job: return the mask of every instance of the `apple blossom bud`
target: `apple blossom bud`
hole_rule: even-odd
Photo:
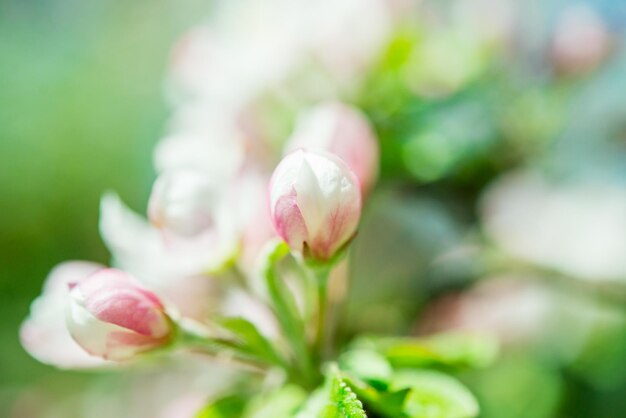
[[[179,236],[186,237],[191,237],[216,228],[220,214],[220,199],[221,191],[217,186],[217,182],[203,173],[195,170],[176,170],[160,175],[154,185],[148,207],[148,214],[151,221],[155,226]]]
[[[104,269],[73,285],[70,294],[70,302],[67,320],[67,325],[71,335],[78,344],[90,354],[107,359],[119,361],[130,359],[137,354],[165,345],[171,340],[173,333],[172,324],[159,299],[151,292],[139,286],[131,275],[115,269]]]
[[[356,176],[342,160],[333,155],[298,150],[284,157],[275,170],[270,183],[270,205],[272,220],[277,233],[288,243],[292,250],[300,252],[305,256],[321,261],[329,260],[354,236],[359,221],[361,209],[361,195]]]
[[[378,174],[379,151],[377,139],[373,130],[365,116],[356,109],[339,102],[331,102],[319,106],[311,110],[301,118],[287,146],[289,151],[301,148],[313,151],[324,151],[332,153],[342,158],[355,174],[359,182],[363,193],[369,191],[375,182]]]

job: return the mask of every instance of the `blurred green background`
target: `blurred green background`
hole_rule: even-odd
[[[1,0],[0,5],[0,352],[0,416],[7,416],[10,403],[21,389],[49,374],[57,378],[66,376],[40,364],[25,353],[17,338],[19,324],[27,314],[30,303],[36,297],[49,270],[60,261],[72,259],[92,260],[107,263],[108,256],[98,234],[97,224],[99,199],[104,191],[114,189],[135,209],[144,209],[153,178],[151,149],[162,133],[167,113],[163,91],[163,80],[171,47],[179,35],[208,11],[206,2],[169,0],[127,2],[114,0],[87,2],[76,0]]]

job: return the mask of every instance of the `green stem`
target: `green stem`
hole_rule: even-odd
[[[249,290],[249,284],[246,276],[237,263],[234,263],[229,270],[230,275],[232,276],[234,280],[237,284],[242,290]]]
[[[273,305],[273,309],[278,320],[293,351],[297,365],[303,377],[306,386],[310,386],[314,387],[317,383],[318,377],[314,367],[313,362],[308,349],[306,339],[306,329],[304,321],[299,313],[293,297],[285,283],[279,279],[277,272],[277,266],[282,259],[289,253],[287,248],[284,244],[280,244],[271,252],[267,259],[263,274],[265,279],[267,289]]]
[[[201,334],[195,331],[179,325],[178,328],[178,336],[175,345],[183,348],[191,352],[206,355],[216,361],[235,365],[247,371],[258,373],[266,373],[267,369],[260,363],[246,357],[239,355],[228,347],[228,345],[223,343],[216,339]],[[229,353],[226,355],[223,353]]]
[[[328,273],[325,271],[315,271],[315,275],[317,290],[318,307],[317,322],[317,327],[316,338],[314,347],[315,351],[321,362],[328,359],[328,346],[329,340],[328,329],[328,311]]]

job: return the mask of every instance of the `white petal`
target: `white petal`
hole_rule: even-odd
[[[66,327],[66,310],[69,303],[69,289],[68,284],[78,282],[94,272],[105,267],[95,263],[73,261],[61,264],[53,269],[46,280],[43,292],[31,305],[29,316],[20,327],[20,337],[22,344],[28,352],[40,362],[62,368],[89,368],[102,366],[109,363],[101,359],[90,355],[73,340]]]
[[[44,294],[57,293],[67,294],[69,290],[69,283],[76,283],[95,272],[106,267],[97,263],[82,261],[67,261],[56,266],[47,277],[44,284],[43,292]]]
[[[303,217],[310,236],[315,236],[323,226],[322,224],[324,220],[327,208],[326,204],[328,203],[320,187],[319,180],[308,160],[312,159],[314,164],[317,163],[316,158],[308,156],[302,159],[302,163],[294,186],[296,191],[298,206]]]

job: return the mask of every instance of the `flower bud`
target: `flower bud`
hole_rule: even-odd
[[[361,195],[357,178],[344,162],[334,155],[309,152],[298,150],[286,156],[279,164],[275,170],[270,183],[270,199],[272,220],[277,233],[288,243],[292,250],[300,252],[305,256],[321,261],[329,260],[354,236],[359,221],[361,208]]]
[[[159,299],[151,292],[138,285],[132,276],[116,269],[104,269],[72,286],[70,294],[71,299],[67,318],[67,325],[71,335],[78,344],[90,354],[107,359],[120,361],[129,359],[139,353],[165,345],[172,339],[173,326]]]
[[[160,175],[153,188],[148,207],[148,214],[151,221],[155,226],[183,237],[192,237],[204,232],[215,229],[217,225],[217,219],[220,215],[220,192],[215,181],[202,173],[194,170],[177,170]]]
[[[358,179],[363,193],[369,191],[375,182],[378,174],[379,151],[377,139],[373,130],[365,116],[356,109],[338,102],[321,105],[313,109],[301,118],[287,146],[289,151],[301,148],[313,151],[323,151],[335,154],[345,161]]]

